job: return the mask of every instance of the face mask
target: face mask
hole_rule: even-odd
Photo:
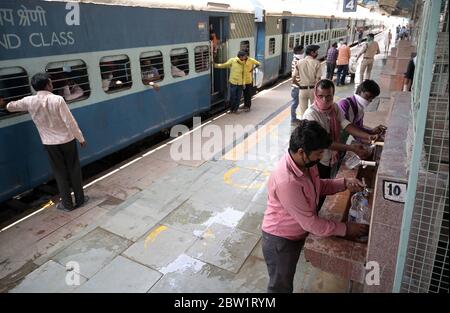
[[[368,100],[360,96],[358,97],[358,101],[362,106],[366,107],[371,103]]]
[[[305,157],[307,158],[309,162],[304,162],[304,167],[306,168],[310,168],[318,164],[319,162],[320,164],[320,160],[312,161],[310,161],[308,156]]]

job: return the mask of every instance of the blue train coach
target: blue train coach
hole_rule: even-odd
[[[51,75],[56,93],[64,97],[84,134],[89,145],[80,151],[81,165],[92,162],[127,146],[141,139],[210,109],[226,100],[228,71],[213,69],[212,62],[224,62],[241,50],[246,50],[262,63],[263,84],[268,84],[289,73],[293,47],[297,44],[320,44],[323,57],[332,41],[351,36],[354,27],[349,27],[351,20],[338,22],[326,17],[295,16],[278,6],[277,12],[254,6],[253,1],[202,2],[135,0],[105,0],[76,2],[32,0],[3,0],[0,4],[0,96],[7,101],[16,100],[33,93],[29,80],[36,72],[47,72]],[[0,111],[0,203],[46,181],[51,177],[50,166],[36,130],[28,114]],[[151,82],[159,84],[161,88],[158,92],[150,87]]]

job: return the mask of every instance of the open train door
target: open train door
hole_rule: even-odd
[[[215,105],[224,102],[227,97],[227,92],[228,70],[214,68],[213,63],[223,63],[227,61],[228,57],[227,41],[228,35],[228,29],[226,28],[225,17],[223,16],[209,16],[210,37],[211,47],[210,51],[211,67],[211,105]]]
[[[279,72],[280,75],[285,75],[291,71],[290,64],[291,66],[292,58],[289,58],[288,33],[288,24],[289,20],[283,17],[282,22],[282,47],[281,60],[281,64]]]

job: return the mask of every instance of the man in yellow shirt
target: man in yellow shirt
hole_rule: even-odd
[[[247,52],[242,50],[238,52],[237,57],[231,58],[225,63],[219,64],[214,64],[214,68],[230,68],[230,75],[229,79],[230,87],[230,95],[231,113],[238,113],[238,110],[242,92],[244,93],[244,111],[250,112],[252,92],[253,94],[252,74],[254,68],[260,66],[260,62],[252,58],[249,58]]]

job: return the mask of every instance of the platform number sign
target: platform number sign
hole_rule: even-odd
[[[383,189],[383,195],[384,199],[394,201],[394,202],[405,203],[407,189],[407,185],[406,183],[402,183],[389,181],[383,181],[384,188]]]
[[[358,0],[344,0],[343,3],[343,12],[356,12],[357,5],[356,1]]]

